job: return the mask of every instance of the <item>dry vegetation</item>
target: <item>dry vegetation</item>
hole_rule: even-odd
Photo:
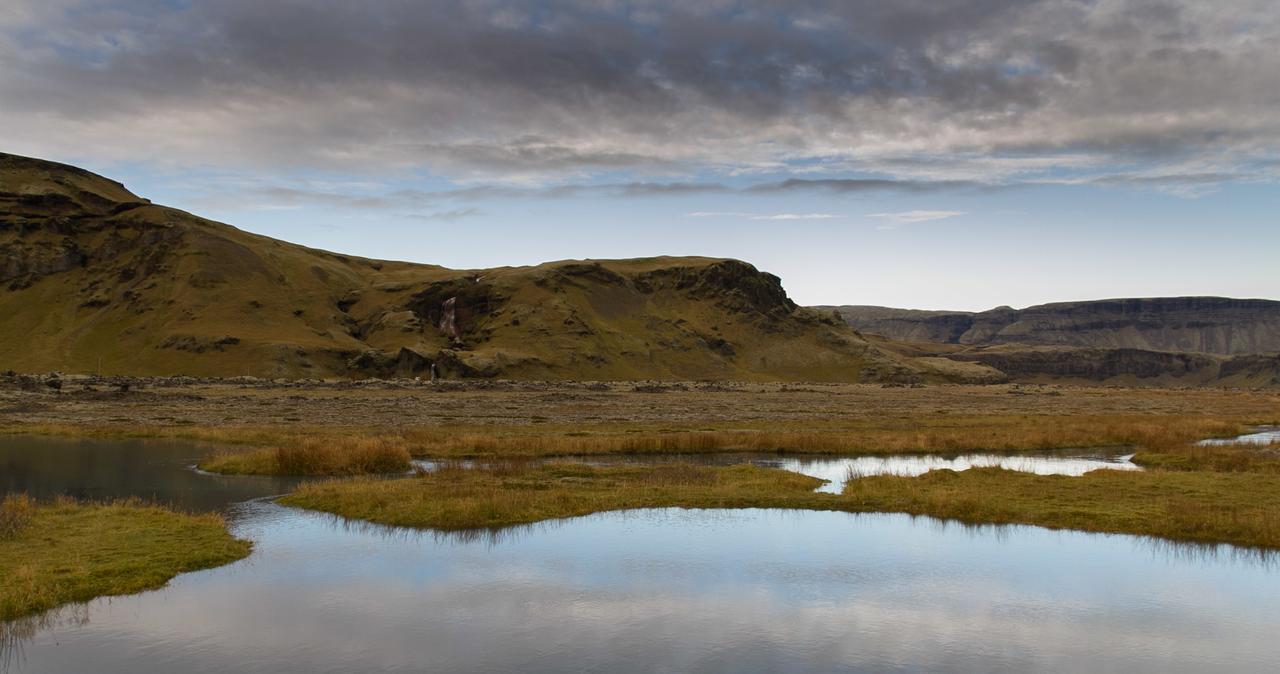
[[[924,418],[905,423],[898,419],[864,420],[822,430],[686,430],[596,426],[585,429],[530,427],[479,428],[475,426],[407,428],[376,432],[351,429],[338,432],[324,431],[308,436],[292,431],[263,448],[218,451],[202,462],[201,468],[216,472],[246,474],[342,475],[407,471],[409,457],[436,458],[487,458],[584,456],[614,454],[688,454],[730,452],[769,452],[797,454],[860,454],[955,453],[979,450],[998,451],[1028,451],[1101,446],[1173,446],[1202,438],[1236,434],[1244,427],[1234,420],[1203,416],[1168,418],[1133,416],[1098,416],[1066,418],[1025,416]],[[255,438],[270,435],[257,428],[250,432]]]
[[[1188,471],[1237,472],[1280,474],[1280,443],[1265,445],[1250,443],[1215,445],[1199,445],[1191,443],[1180,443],[1161,446],[1146,446],[1146,450],[1134,457],[1135,462],[1152,469]]]
[[[179,573],[222,565],[248,555],[251,543],[232,538],[218,514],[190,515],[135,501],[85,505],[65,498],[46,504],[34,504],[23,495],[4,501],[5,521],[10,521],[11,511],[23,513],[15,521],[26,521],[8,536],[0,537],[0,620],[5,621],[50,609],[69,602],[83,602],[99,596],[127,594],[160,587]]]
[[[35,511],[35,501],[25,494],[6,494],[0,504],[0,541],[12,540],[27,528]]]
[[[287,502],[387,524],[445,527],[495,526],[611,509],[671,505],[706,507],[756,506],[912,512],[975,522],[1012,522],[1280,547],[1275,524],[1280,514],[1280,460],[1274,448],[1250,446],[1196,447],[1196,438],[1233,436],[1250,425],[1280,423],[1280,395],[1274,392],[1003,386],[883,387],[858,385],[619,384],[477,382],[444,386],[311,387],[219,384],[170,387],[115,396],[0,391],[0,430],[86,436],[182,438],[220,443],[227,448],[204,463],[225,472],[336,475],[405,471],[407,456],[481,459],[637,453],[667,454],[750,451],[839,454],[1040,450],[1090,446],[1133,446],[1149,472],[1055,478],[982,470],[914,478],[873,478],[859,481],[844,495],[812,494],[810,478],[754,468],[527,466],[485,471],[452,470],[404,480],[358,479],[308,485]]]
[[[1280,394],[1269,392],[998,386],[883,387],[866,385],[657,383],[644,386],[621,384],[477,382],[419,386],[373,385],[367,387],[244,385],[228,383],[152,387],[123,394],[0,390],[0,432],[109,437],[157,437],[215,442],[226,449],[203,464],[208,469],[236,473],[290,473],[334,475],[405,470],[404,456],[447,458],[748,451],[837,454],[1038,450],[1090,446],[1150,445],[1158,435],[1168,444],[1209,436],[1231,436],[1249,424],[1280,422]]]
[[[200,462],[200,467],[205,470],[227,474],[292,475],[329,476],[396,473],[407,472],[410,467],[410,456],[403,443],[391,438],[346,437],[339,439],[332,439],[303,436],[277,446],[248,451],[218,450]]]

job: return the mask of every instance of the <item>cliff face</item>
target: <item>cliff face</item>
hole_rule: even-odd
[[[1077,347],[1237,355],[1280,351],[1280,301],[1210,297],[1166,298],[1123,299],[1047,304],[1019,310],[1001,308],[983,312],[927,312],[851,306],[833,308],[852,326],[861,331],[880,334],[891,339],[982,346],[1005,344]]]
[[[148,202],[111,180],[71,166],[0,154],[0,345],[0,370],[94,372],[108,374],[297,377],[425,376],[560,379],[698,379],[884,381],[963,378],[969,371],[933,367],[877,348],[833,316],[795,306],[776,277],[737,260],[689,257],[554,262],[532,267],[467,270],[358,258],[289,244]]]

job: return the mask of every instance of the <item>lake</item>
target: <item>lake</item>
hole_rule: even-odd
[[[738,672],[809,671],[1273,671],[1280,660],[1280,566],[1275,557],[1228,546],[1186,546],[1136,537],[1051,531],[1027,526],[967,527],[903,515],[789,511],[657,509],[606,513],[512,529],[446,534],[350,523],[332,516],[282,507],[263,497],[287,491],[289,480],[207,477],[188,468],[204,449],[183,443],[0,439],[4,486],[44,495],[82,490],[99,496],[144,495],[184,507],[222,509],[236,534],[256,541],[253,555],[229,566],[180,576],[163,590],[100,600],[49,617],[10,624],[4,659],[15,672],[96,672],[601,671]],[[80,465],[102,456],[101,470]]]

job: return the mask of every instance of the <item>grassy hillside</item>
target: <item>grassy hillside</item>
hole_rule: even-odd
[[[830,314],[797,307],[787,297],[778,279],[738,260],[686,257],[604,261],[562,261],[531,267],[467,270],[351,257],[282,242],[148,202],[113,181],[70,166],[0,154],[0,316],[0,369],[131,374],[292,377],[367,376],[429,376],[433,366],[441,376],[567,379],[704,379],[873,381],[959,377],[955,372],[878,349]]]

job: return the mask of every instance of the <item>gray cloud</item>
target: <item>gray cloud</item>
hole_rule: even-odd
[[[473,208],[463,208],[427,213],[410,214],[410,217],[423,220],[441,222],[452,222],[480,215],[480,210]]]
[[[653,198],[698,195],[759,195],[814,191],[851,195],[883,193],[925,193],[977,189],[1004,189],[967,181],[901,181],[886,179],[789,179],[735,187],[709,182],[563,184],[546,187],[527,187],[492,185],[435,190],[399,189],[363,194],[350,190],[327,190],[304,186],[266,186],[241,183],[207,186],[205,198],[197,200],[197,205],[218,208],[281,209],[307,207],[324,207],[357,210],[400,210],[433,207],[459,202],[485,202],[494,200],[592,198]],[[733,215],[758,219],[813,219],[820,214],[773,214],[702,212],[693,215]],[[456,214],[453,219],[478,214],[475,209],[443,210],[440,214],[412,216],[443,220],[442,214]],[[1118,176],[1113,184],[1137,184],[1137,180],[1127,181]]]
[[[986,185],[972,181],[951,180],[929,181],[878,179],[801,179],[797,178],[755,185],[745,190],[754,193],[777,193],[811,191],[819,191],[842,194],[866,193],[891,191],[904,192],[927,192],[986,187]]]
[[[1272,0],[1108,0],[958,0],[942,3],[923,0],[688,0],[684,2],[567,0],[520,3],[495,0],[353,3],[336,0],[245,0],[199,1],[9,0],[0,24],[0,128],[8,150],[61,158],[94,157],[189,166],[303,168],[382,173],[422,171],[459,181],[534,186],[626,174],[641,180],[565,191],[643,195],[725,190],[722,186],[656,178],[747,171],[885,175],[884,181],[799,178],[755,187],[754,192],[812,190],[845,193],[887,189],[909,191],[1024,181],[1053,171],[1087,179],[1113,174],[1188,173],[1248,178],[1280,149],[1280,17]]]

